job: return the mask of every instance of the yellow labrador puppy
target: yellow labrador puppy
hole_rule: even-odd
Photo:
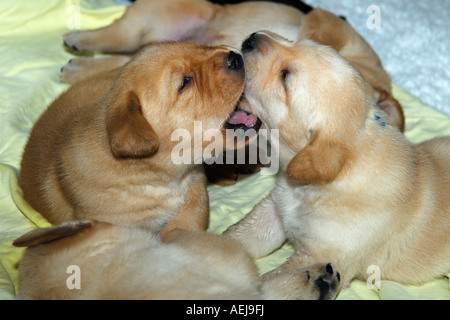
[[[206,179],[201,162],[210,143],[203,135],[208,132],[215,132],[218,140],[225,136],[225,128],[248,128],[246,124],[230,124],[226,121],[233,114],[243,92],[245,75],[241,55],[224,46],[204,47],[195,44],[170,42],[149,45],[133,58],[125,67],[100,73],[73,86],[50,105],[34,126],[23,154],[20,177],[25,200],[50,222],[54,224],[75,220],[95,220],[112,223],[139,226],[164,235],[174,228],[193,230],[205,230],[208,224],[209,208]],[[248,125],[257,130],[260,123],[255,117]],[[173,156],[180,153],[187,157],[186,161],[173,160]],[[177,130],[182,130],[183,135],[174,135]]]
[[[149,231],[143,229],[98,222],[82,221],[66,223],[58,226],[31,231],[14,242],[15,246],[28,246],[23,258],[19,265],[19,299],[218,299],[245,298],[254,299],[260,297],[257,268],[251,259],[238,243],[227,237],[200,232],[191,232],[178,229],[169,234],[167,243],[163,243]]]
[[[15,241],[14,245],[27,248],[23,258],[19,265],[19,299],[209,299],[261,299],[274,297],[270,281],[264,284],[258,276],[258,270],[252,259],[237,241],[223,235],[215,235],[200,231],[190,231],[177,229],[170,232],[163,243],[149,231],[140,228],[114,225],[107,223],[89,221],[67,222],[58,226],[31,231]],[[298,275],[303,278],[303,286],[297,292],[296,299],[315,299],[328,297],[329,289],[321,285],[329,277],[326,266],[319,264],[304,270]]]
[[[194,42],[201,45],[226,45],[238,48],[249,33],[264,29],[272,30],[291,40],[310,39],[322,44],[329,45],[338,51],[357,68],[374,88],[374,94],[380,108],[388,112],[390,121],[402,129],[404,128],[404,119],[402,107],[393,97],[391,91],[391,79],[384,69],[378,56],[366,41],[349,24],[330,12],[319,8],[313,9],[299,1],[287,1],[291,6],[283,4],[284,1],[251,1],[223,6],[204,0],[139,0],[129,7],[122,17],[109,26],[95,30],[76,31],[65,34],[63,39],[66,46],[78,52],[88,51],[93,52],[98,51],[122,54],[101,59],[85,58],[72,59],[62,70],[61,79],[66,82],[73,83],[102,70],[107,70],[123,64],[144,45],[157,41],[181,41]]]
[[[270,32],[259,32],[250,36],[242,45],[246,72],[246,97],[254,108],[255,113],[269,129],[278,129],[281,173],[276,186],[269,196],[259,203],[249,215],[228,230],[227,234],[241,241],[253,257],[265,256],[288,239],[297,250],[290,260],[271,274],[276,277],[296,268],[302,268],[312,263],[329,261],[341,276],[341,283],[346,286],[353,278],[366,279],[368,266],[377,266],[381,272],[381,278],[408,284],[419,284],[450,272],[450,138],[440,138],[412,146],[397,128],[388,123],[386,114],[377,108],[370,85],[362,78],[361,74],[333,49],[307,40],[294,43]]]

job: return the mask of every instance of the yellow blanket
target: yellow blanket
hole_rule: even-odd
[[[11,246],[12,241],[33,228],[48,226],[48,222],[24,202],[18,180],[18,172],[22,151],[33,124],[51,101],[68,87],[59,82],[59,70],[72,56],[64,50],[60,37],[71,28],[79,26],[83,29],[97,28],[109,24],[123,14],[124,8],[116,5],[110,0],[39,0],[31,1],[1,0],[0,8],[0,184],[0,299],[13,299],[18,288],[17,275],[17,266],[23,250]],[[211,205],[211,218],[210,231],[219,233],[248,213],[256,203],[269,193],[274,184],[275,177],[255,175],[242,177],[235,186],[222,188],[215,186],[209,187]],[[353,281],[350,287],[342,291],[337,299],[450,299],[449,281],[446,277],[419,287],[403,286],[393,282],[381,281],[381,290],[370,290],[363,281]],[[425,105],[402,89],[394,86],[394,94],[404,106],[407,119],[406,136],[415,143],[437,136],[450,135],[450,118]],[[282,263],[291,254],[292,249],[287,245],[275,253],[258,261],[261,272],[265,272]]]

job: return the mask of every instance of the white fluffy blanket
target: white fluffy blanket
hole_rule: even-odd
[[[305,0],[305,2],[315,7],[319,6],[336,14],[346,16],[348,21],[373,47],[380,57],[386,69],[396,84],[404,88],[427,104],[450,116],[450,0],[430,0],[426,1],[410,0]],[[374,19],[377,12],[373,11],[374,5],[379,7],[379,30]],[[366,26],[368,21],[370,27]]]

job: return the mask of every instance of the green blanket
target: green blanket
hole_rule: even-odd
[[[18,286],[16,268],[23,250],[11,246],[12,241],[33,228],[48,226],[48,222],[24,202],[18,180],[18,174],[22,151],[33,124],[53,99],[68,87],[59,81],[59,70],[72,56],[64,50],[61,39],[62,35],[78,25],[83,29],[97,28],[109,24],[123,14],[125,8],[116,5],[110,0],[71,1],[67,0],[41,0],[31,1],[1,0],[0,8],[0,184],[0,299],[14,299]],[[210,231],[219,233],[248,213],[256,203],[269,193],[275,182],[275,177],[256,175],[241,177],[236,185],[228,187],[209,186],[211,213]],[[353,281],[350,287],[342,291],[337,299],[450,299],[449,280],[445,277],[419,287],[403,286],[397,283],[386,281],[381,281],[381,289],[369,290],[364,281]],[[394,86],[394,94],[404,106],[407,120],[406,136],[415,143],[437,136],[450,135],[450,118],[425,105],[402,89]],[[289,245],[285,246],[268,257],[258,260],[260,271],[265,272],[281,264],[293,252]]]

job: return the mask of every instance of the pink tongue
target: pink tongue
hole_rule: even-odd
[[[252,127],[256,124],[257,120],[257,118],[255,115],[251,114],[248,115],[246,112],[242,111],[235,111],[230,117],[227,121],[229,123],[235,125],[240,124],[244,124],[248,127]]]

